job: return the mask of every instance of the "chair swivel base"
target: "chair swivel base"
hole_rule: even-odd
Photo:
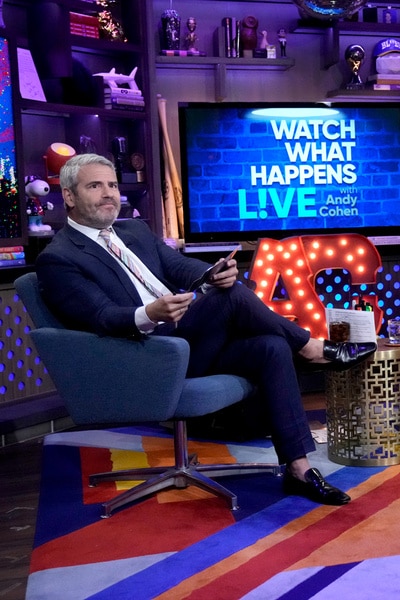
[[[99,483],[107,481],[119,481],[144,480],[142,483],[126,491],[103,504],[102,518],[109,518],[114,511],[135,501],[153,494],[167,488],[174,487],[180,489],[186,488],[190,485],[196,486],[215,495],[226,499],[232,510],[238,510],[237,496],[232,492],[209,477],[211,476],[218,477],[232,475],[240,475],[270,472],[276,475],[281,475],[281,467],[277,464],[252,463],[214,464],[203,465],[198,463],[196,455],[189,457],[187,453],[186,432],[186,422],[177,420],[174,424],[175,466],[171,467],[154,467],[101,473],[90,475],[89,480],[89,486],[95,486]]]
[[[102,518],[108,518],[115,510],[142,498],[171,487],[182,489],[192,485],[226,499],[232,510],[238,510],[237,496],[232,492],[212,479],[207,475],[212,474],[216,477],[243,474],[270,472],[276,475],[280,474],[280,466],[252,463],[246,464],[190,465],[186,467],[136,469],[91,475],[89,479],[89,485],[94,486],[103,481],[116,481],[141,479],[146,481],[104,503]]]

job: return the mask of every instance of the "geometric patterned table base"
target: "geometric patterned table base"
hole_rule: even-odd
[[[379,339],[378,349],[371,359],[356,367],[344,372],[327,372],[326,379],[327,422],[328,458],[332,461],[343,465],[358,466],[386,466],[400,464],[400,347],[388,347],[384,345],[387,340]]]

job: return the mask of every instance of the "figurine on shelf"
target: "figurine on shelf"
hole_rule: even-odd
[[[363,89],[365,86],[360,77],[359,72],[362,64],[365,58],[365,51],[363,47],[356,44],[354,44],[347,47],[345,51],[345,58],[346,62],[352,73],[351,80],[345,85],[346,89],[351,90]]]
[[[286,35],[286,31],[284,28],[280,28],[277,33],[278,33],[278,38],[280,46],[281,56],[282,57],[286,57],[286,46],[287,42]]]
[[[259,47],[259,49],[264,50],[266,50],[269,44],[267,37],[267,35],[268,35],[266,30],[262,30],[264,31],[261,31],[261,39]]]
[[[34,175],[25,177],[26,210],[28,217],[28,228],[30,232],[38,232],[51,231],[52,229],[50,225],[43,224],[43,219],[46,210],[53,210],[54,206],[51,202],[42,202],[39,198],[47,196],[50,191],[50,185],[39,177]]]
[[[105,84],[112,88],[116,89],[119,86],[128,85],[131,90],[138,92],[140,91],[135,81],[135,79],[137,72],[137,66],[132,70],[129,75],[124,75],[120,73],[116,73],[115,66],[108,72],[104,72],[92,74],[95,76],[103,77]]]
[[[127,76],[116,72],[114,67],[108,72],[102,72],[93,74],[94,77],[102,77],[105,85],[104,92],[104,96],[105,108],[111,109],[124,107],[127,108],[141,110],[144,108],[145,104],[144,98],[141,91],[136,83],[135,78],[137,71],[137,66]]]
[[[271,58],[276,59],[276,47],[270,44],[268,40],[268,34],[266,30],[262,30],[259,34],[261,38],[258,48],[253,50],[253,57],[258,58]]]
[[[198,53],[198,49],[196,47],[196,42],[198,38],[197,34],[195,32],[197,24],[195,17],[188,17],[186,24],[188,32],[185,38],[185,48],[192,53]]]

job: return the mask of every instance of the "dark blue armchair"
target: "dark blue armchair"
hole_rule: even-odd
[[[169,421],[173,421],[175,462],[174,467],[158,467],[94,474],[89,477],[89,485],[96,485],[102,481],[129,480],[145,480],[140,484],[104,503],[103,517],[109,517],[113,511],[127,504],[168,487],[184,488],[193,485],[225,498],[233,510],[238,508],[236,495],[209,477],[270,471],[280,475],[279,464],[225,464],[201,465],[196,456],[188,456],[186,419],[209,414],[241,401],[254,392],[253,387],[246,379],[231,375],[216,375],[198,378],[185,378],[189,356],[189,345],[185,340],[173,337],[155,336],[139,341],[110,337],[100,337],[91,333],[66,329],[49,310],[40,295],[36,273],[29,273],[18,278],[15,282],[16,290],[34,324],[30,334],[41,357],[74,423],[84,427]]]

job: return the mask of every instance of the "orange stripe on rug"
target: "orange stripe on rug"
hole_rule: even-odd
[[[291,565],[290,570],[296,570],[320,565],[328,566],[353,562],[358,562],[369,559],[385,556],[394,556],[399,554],[400,550],[400,501],[399,499],[360,523],[328,543],[320,547],[303,560]]]
[[[400,467],[396,466],[384,470],[350,491],[353,501],[348,505],[341,507],[320,506],[306,515],[289,523],[272,534],[260,539],[255,543],[184,581],[172,589],[158,596],[153,600],[182,600],[189,597],[193,600],[205,600],[216,596],[220,600],[235,600],[266,581],[278,573],[296,567],[313,553],[318,553],[319,549],[373,516],[378,511],[389,510],[393,503],[397,504],[400,482]],[[335,564],[346,562],[342,546],[338,546]],[[385,532],[386,539],[389,535],[394,544],[399,539],[397,531],[390,530]],[[317,564],[325,566],[330,564],[326,557]],[[348,563],[357,560],[352,556]]]
[[[143,448],[148,460],[150,466],[170,465],[174,465],[174,453],[173,440],[170,438],[153,437],[143,436],[142,441]],[[197,454],[202,463],[233,463],[237,462],[235,457],[231,455],[226,444],[210,442],[201,442],[188,440],[188,450],[189,454]]]
[[[133,481],[103,482],[94,488],[88,488],[88,482],[90,474],[128,469],[165,466],[165,468],[174,466],[174,454],[173,439],[148,436],[142,436],[142,443],[143,451],[132,450],[105,449],[94,447],[80,447],[82,478],[82,487],[85,504],[104,502],[114,497],[120,492],[138,485],[142,481],[138,480]],[[188,453],[198,455],[202,463],[207,464],[223,463],[228,464],[237,462],[236,458],[232,456],[226,445],[210,442],[204,442],[188,441]],[[186,490],[169,490],[160,492],[157,496],[159,502],[171,502],[205,498],[211,498],[212,494],[196,488],[190,488]]]

